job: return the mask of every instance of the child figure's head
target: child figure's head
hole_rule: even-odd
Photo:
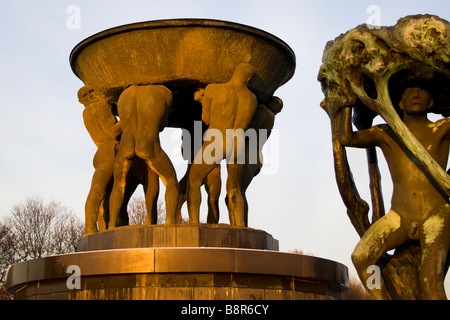
[[[399,103],[399,106],[401,110],[406,113],[412,115],[427,114],[433,106],[434,102],[429,91],[423,87],[417,86],[408,86],[403,93],[402,97]]]
[[[404,113],[411,114],[411,115],[428,113],[434,105],[433,92],[429,82],[425,80],[421,79],[416,79],[409,81],[405,84],[400,92],[401,96],[400,100],[398,104],[400,110]]]

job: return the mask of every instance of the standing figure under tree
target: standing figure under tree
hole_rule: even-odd
[[[385,125],[375,126],[368,129],[353,132],[351,120],[351,108],[343,108],[342,113],[339,141],[345,146],[362,148],[379,147],[383,152],[390,170],[393,183],[392,207],[388,213],[373,224],[364,235],[352,254],[352,259],[363,284],[367,286],[368,278],[372,275],[366,271],[368,267],[375,264],[388,250],[395,249],[408,242],[418,240],[420,244],[422,258],[419,270],[419,283],[424,299],[446,299],[444,287],[444,280],[446,269],[446,260],[450,245],[450,207],[449,198],[437,187],[428,178],[421,168],[405,153],[403,145],[389,127]],[[433,106],[433,99],[425,86],[418,82],[409,84],[402,96],[399,106],[403,113],[403,120],[405,124],[439,164],[445,169],[448,160],[450,141],[450,119],[443,119],[434,123],[427,119],[428,110]],[[367,288],[375,299],[390,299],[390,295],[386,289],[383,279],[381,279],[381,288]]]
[[[443,283],[450,261],[448,257],[450,232],[449,217],[450,177],[445,169],[449,152],[449,120],[443,119],[434,123],[428,120],[427,113],[432,112],[446,117],[450,116],[450,67],[448,53],[450,49],[450,22],[433,15],[425,14],[400,18],[395,26],[372,28],[366,25],[361,25],[327,43],[318,77],[325,97],[321,105],[331,119],[333,150],[336,181],[349,218],[361,239],[351,256],[364,285],[371,287],[367,282],[374,265],[378,266],[381,289],[368,289],[376,299],[446,299]],[[366,148],[368,164],[372,205],[372,221],[368,220],[369,204],[360,197],[347,159],[346,146]],[[394,187],[391,203],[391,210],[385,215],[381,186],[381,179],[375,147],[380,147],[387,161]],[[379,115],[387,124],[373,127],[373,119]],[[352,122],[359,131],[353,133]],[[394,248],[393,254],[386,252]]]

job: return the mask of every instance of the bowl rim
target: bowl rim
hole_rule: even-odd
[[[184,27],[196,27],[219,28],[232,30],[249,34],[256,37],[263,38],[273,43],[281,48],[290,58],[293,68],[290,68],[289,73],[284,83],[290,80],[294,75],[296,64],[296,58],[294,52],[287,43],[272,34],[257,28],[238,23],[221,20],[194,18],[184,18],[180,19],[170,19],[154,20],[127,24],[107,29],[97,33],[83,40],[76,45],[71,52],[69,58],[71,69],[78,78],[79,76],[75,68],[77,59],[83,50],[94,43],[119,34],[140,30]]]

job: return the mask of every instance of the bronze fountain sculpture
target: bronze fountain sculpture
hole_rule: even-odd
[[[105,111],[109,102],[109,117],[114,135],[109,137],[111,146],[103,161],[99,151],[94,162],[107,164],[107,178],[96,182],[102,171],[97,169],[92,182],[91,193],[86,204],[86,235],[97,232],[94,223],[100,211],[101,204],[109,200],[109,221],[110,229],[127,223],[124,215],[128,174],[136,160],[147,163],[146,181],[153,181],[155,172],[166,185],[166,224],[178,223],[177,213],[179,193],[186,194],[190,223],[199,224],[200,188],[206,177],[223,159],[227,159],[227,201],[231,225],[246,226],[246,207],[242,191],[244,175],[244,162],[237,159],[245,157],[244,134],[255,114],[258,105],[269,104],[275,90],[293,76],[295,60],[291,49],[280,40],[259,30],[237,24],[208,20],[183,19],[141,23],[110,29],[85,40],[74,49],[71,55],[72,69],[88,87],[93,88]],[[193,158],[183,190],[179,190],[177,178],[170,160],[160,146],[158,134],[167,126],[185,128],[192,128],[192,121],[203,121],[207,128],[202,148]],[[211,136],[218,129],[223,137],[222,147],[215,145],[216,157],[209,159],[205,151],[212,144]],[[155,185],[146,183],[147,205],[148,211],[154,205]],[[117,106],[119,122],[115,121],[113,105]],[[93,122],[104,128],[93,114]],[[95,198],[95,205],[91,204],[91,198]],[[111,167],[114,163],[114,179]],[[238,32],[240,37],[231,37]],[[108,159],[114,155],[115,161]],[[90,196],[96,192],[101,195]]]

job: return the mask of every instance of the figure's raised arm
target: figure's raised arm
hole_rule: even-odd
[[[119,138],[122,132],[122,123],[117,121],[116,117],[113,115],[109,106],[105,104],[101,108],[97,108],[98,115],[98,121],[105,132],[112,138],[116,140],[119,140]]]
[[[123,131],[122,124],[122,123],[123,122],[119,121],[114,125],[113,130],[113,132],[112,132],[116,140],[120,140],[119,139]]]
[[[380,146],[384,141],[383,136],[383,130],[375,126],[365,130],[353,131],[351,118],[352,114],[352,110],[349,106],[342,109],[340,116],[339,141],[343,146],[362,148],[367,148],[376,146]]]

